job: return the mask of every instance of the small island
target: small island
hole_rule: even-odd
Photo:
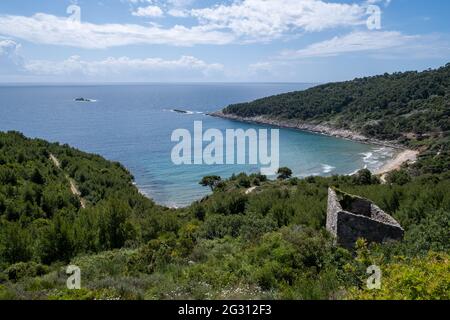
[[[94,102],[94,100],[81,97],[82,98],[75,98],[74,101],[77,102]]]
[[[174,109],[171,111],[178,113],[184,114],[188,114],[190,112],[183,110],[178,109]]]

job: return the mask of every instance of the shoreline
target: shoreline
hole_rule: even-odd
[[[326,135],[327,136],[339,138],[366,144],[376,145],[401,150],[408,150],[407,148],[393,141],[388,141],[369,138],[357,132],[345,129],[339,129],[323,123],[310,123],[293,120],[287,120],[271,119],[263,116],[251,117],[242,117],[229,114],[225,114],[220,111],[218,112],[208,113],[207,115],[214,117],[221,118],[233,121],[264,125],[269,125],[281,128],[293,129],[311,133]]]
[[[252,117],[242,117],[224,113],[220,111],[219,112],[209,113],[207,115],[234,121],[257,124],[269,125],[281,128],[293,129],[311,133],[320,134],[366,144],[388,147],[397,150],[396,155],[385,163],[382,167],[374,172],[375,175],[384,175],[390,172],[400,169],[403,164],[416,161],[420,152],[415,150],[408,149],[404,146],[392,141],[385,141],[366,137],[363,135],[350,130],[334,128],[326,124],[320,124],[309,123],[293,120],[286,120],[270,119],[264,116]]]
[[[396,155],[394,158],[388,161],[378,170],[374,172],[374,174],[379,175],[384,175],[393,171],[395,171],[401,169],[402,165],[406,163],[413,163],[416,161],[419,154],[419,151],[413,150],[404,150]]]

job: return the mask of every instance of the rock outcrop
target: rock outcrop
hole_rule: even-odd
[[[369,200],[355,196],[330,188],[328,196],[327,223],[327,230],[335,236],[338,245],[342,246],[348,249],[353,249],[356,241],[360,238],[365,238],[368,242],[383,243],[389,241],[403,240],[404,230],[397,221]]]

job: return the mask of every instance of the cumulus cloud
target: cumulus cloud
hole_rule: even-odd
[[[57,80],[74,81],[85,79],[96,81],[153,81],[206,80],[212,77],[221,77],[224,73],[224,65],[217,63],[210,63],[192,56],[185,55],[177,59],[165,59],[157,57],[147,58],[113,57],[97,60],[85,60],[75,55],[63,60],[30,60],[22,58],[20,51],[21,45],[15,41],[0,37],[0,75],[21,76],[30,79],[34,77],[44,77]]]
[[[224,65],[217,63],[210,63],[192,56],[182,56],[177,59],[165,59],[157,57],[139,59],[127,57],[111,57],[99,60],[85,60],[75,55],[63,60],[30,60],[22,58],[20,52],[21,45],[15,41],[0,37],[0,76],[13,76],[26,79],[77,81],[81,80],[106,81],[201,81],[224,76]]]
[[[219,29],[225,29],[230,30],[237,35],[254,37],[273,38],[289,32],[298,31],[314,32],[336,27],[361,25],[365,23],[363,19],[366,11],[364,7],[356,4],[349,4],[326,2],[319,0],[243,0],[236,1],[228,5],[219,5],[211,8],[197,9],[191,10],[191,15],[197,18],[204,25]]]
[[[20,48],[20,44],[10,39],[1,39],[0,37],[0,56],[5,57],[12,58],[16,56],[17,56],[19,48]]]
[[[129,77],[147,81],[174,80],[183,79],[198,80],[222,73],[224,68],[221,64],[213,63],[209,63],[191,56],[183,56],[175,60],[167,60],[159,58],[134,59],[126,57],[115,58],[111,57],[103,60],[87,61],[78,56],[73,56],[63,61],[58,61],[36,60],[26,63],[25,68],[28,72],[35,75],[50,76],[56,76],[83,77],[93,79],[114,79],[122,81]]]
[[[30,17],[10,15],[0,15],[0,34],[21,39],[40,44],[60,45],[87,48],[105,48],[138,44],[166,44],[178,46],[190,46],[200,44],[213,44],[220,45],[230,43],[234,40],[233,34],[212,30],[204,26],[187,27],[178,25],[168,28],[163,28],[156,26],[144,26],[133,24],[96,24],[84,22],[72,22],[63,17],[39,13]]]
[[[137,7],[136,9],[132,9],[132,15],[142,17],[162,17],[166,14],[170,16],[177,17],[188,17],[189,15],[187,8],[193,4],[196,0],[123,0],[133,5],[133,7],[138,6],[145,4],[152,4],[145,7]]]
[[[153,0],[122,0],[133,4],[132,14],[141,17],[162,17],[165,13],[177,17],[193,17],[197,22],[188,26],[174,25],[167,27],[132,24],[97,24],[86,22],[73,22],[64,17],[41,13],[32,16],[0,15],[0,34],[42,44],[60,45],[87,48],[104,48],[137,44],[165,44],[179,46],[189,46],[201,44],[220,45],[239,42],[244,40],[261,41],[271,40],[286,35],[304,32],[314,32],[337,27],[363,25],[366,12],[363,5],[327,2],[320,0],[238,0],[231,3],[198,9],[187,9],[192,4],[192,0],[170,0],[163,3]]]
[[[140,7],[136,10],[132,12],[132,15],[140,17],[162,17],[164,14],[161,8],[157,6],[153,5],[149,5],[151,6],[141,7]]]
[[[20,52],[21,45],[13,40],[0,38],[0,73],[4,74],[13,72],[17,72],[21,69],[23,62]]]

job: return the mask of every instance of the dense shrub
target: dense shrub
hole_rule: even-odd
[[[7,275],[9,280],[16,281],[20,280],[24,278],[31,277],[41,276],[48,273],[49,269],[47,266],[35,263],[36,262],[20,262],[9,267],[4,271]]]
[[[446,300],[450,299],[450,256],[447,254],[440,254],[430,253],[425,257],[409,259],[403,258],[385,265],[381,266],[382,274],[381,290],[355,289],[351,290],[348,298],[355,299],[361,299],[398,300]]]

